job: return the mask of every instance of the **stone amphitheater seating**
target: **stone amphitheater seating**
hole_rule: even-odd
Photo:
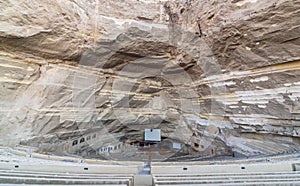
[[[111,185],[132,186],[133,184],[133,175],[127,174],[128,175],[106,174],[91,174],[59,173],[42,172],[22,171],[18,171],[0,170],[0,185],[7,184],[13,184],[18,185],[22,184],[41,185]]]
[[[300,185],[300,176],[299,172],[283,172],[279,173],[267,172],[260,173],[237,173],[231,174],[233,173],[227,174],[175,174],[153,175],[153,182],[155,186],[164,186],[169,185],[167,186],[173,185],[171,186],[179,185],[183,186],[184,185],[194,186],[199,185],[241,185],[239,186],[246,185]]]
[[[57,185],[97,185],[102,186],[106,185],[137,186],[174,186],[178,185],[182,186],[211,185],[300,185],[300,154],[298,153],[264,157],[234,160],[212,161],[180,162],[152,162],[149,166],[142,162],[110,161],[97,160],[45,155],[31,152],[18,148],[20,149],[6,149],[11,155],[15,155],[17,161],[5,160],[0,158],[0,186],[14,186],[23,184],[30,185]],[[146,175],[142,175],[146,166],[148,169],[150,165],[150,169]]]
[[[245,161],[241,164],[224,162],[217,162],[220,164],[205,164],[208,162],[197,162],[193,165],[191,162],[177,163],[169,163],[165,162],[159,163],[152,163],[151,170],[153,178],[153,185],[156,186],[178,185],[182,186],[211,185],[283,185],[300,185],[300,174],[299,159],[295,161],[289,161],[285,160],[277,162],[250,162],[254,160]]]
[[[275,154],[286,153],[290,152],[299,151],[300,149],[300,147],[298,146],[291,146],[293,145],[287,146],[289,147],[279,144],[263,142],[250,142],[246,144],[246,145],[253,149],[259,150],[260,151],[267,155],[268,154]]]

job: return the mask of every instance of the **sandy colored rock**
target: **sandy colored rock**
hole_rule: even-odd
[[[300,120],[300,85],[299,72],[300,68],[299,45],[299,2],[286,0],[256,1],[241,0],[237,1],[160,1],[156,0],[146,1],[103,1],[78,0],[66,1],[24,1],[7,0],[0,3],[0,123],[1,145],[23,144],[38,147],[40,152],[124,160],[145,160],[149,156],[141,149],[147,149],[149,144],[144,144],[144,128],[161,128],[162,143],[152,146],[158,153],[152,153],[155,160],[175,160],[237,154],[245,156],[291,152],[299,150]],[[180,150],[173,146],[180,145]]]

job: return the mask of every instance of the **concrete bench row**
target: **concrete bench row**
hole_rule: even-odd
[[[26,163],[0,162],[0,170],[11,170],[24,171],[45,172],[66,173],[87,174],[138,174],[141,168],[134,165],[101,165],[81,164],[75,164],[71,163],[67,164],[67,163],[62,164],[56,163],[58,164],[52,163],[29,163],[31,162]]]
[[[151,165],[151,173],[154,174],[163,174],[167,173],[172,174],[192,174],[215,173],[234,173],[257,172],[289,172],[294,170],[297,163],[298,162],[290,162],[286,161],[286,162],[282,161],[284,162],[270,163],[271,162],[259,163],[237,164],[217,165],[219,164],[209,165],[193,165],[189,164],[185,165],[182,164],[178,165]]]
[[[92,186],[128,186],[125,184],[108,184],[110,185],[104,184],[97,184]],[[0,186],[20,186],[20,184],[1,184],[0,182]],[[39,186],[41,185],[33,184],[27,184],[25,185],[23,186]],[[41,186],[53,186],[55,185],[48,184],[44,184]],[[57,184],[54,186],[65,186],[65,184]],[[91,186],[90,184],[88,185],[84,184],[80,184],[80,186]],[[69,184],[68,186],[79,186],[78,184],[74,184],[74,185]]]
[[[207,161],[193,161],[185,162],[187,161],[179,162],[153,162],[150,164],[154,166],[158,166],[181,165],[204,165],[223,164],[237,164],[237,163],[241,164],[246,163],[265,162],[270,162],[283,161],[295,159],[299,159],[300,155],[300,152],[296,152],[296,153],[287,154],[271,155],[259,157],[255,157],[238,159],[221,160]]]
[[[197,185],[292,185],[296,185],[300,184],[300,172],[289,172],[275,173],[277,174],[262,172],[264,173],[247,174],[249,173],[239,174],[211,174],[185,175],[177,174],[153,175],[153,185],[157,186],[176,185],[186,185],[190,186]]]
[[[44,184],[53,185],[60,185],[58,184],[65,185],[114,185],[133,186],[133,175],[103,174],[74,174],[58,173],[54,173],[22,171],[16,171],[0,170],[0,185],[7,184],[25,184],[46,185]]]
[[[54,177],[57,178],[74,178],[74,176],[77,178],[84,178],[88,179],[101,178],[113,178],[111,179],[118,178],[130,178],[134,175],[132,174],[78,174],[60,173],[42,172],[24,171],[6,170],[0,170],[0,176],[22,177],[26,177],[41,178],[41,177],[45,178],[49,177],[50,178]]]

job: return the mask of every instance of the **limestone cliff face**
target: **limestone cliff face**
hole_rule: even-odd
[[[300,122],[300,55],[299,2],[286,0],[258,1],[251,0],[213,1],[158,1],[153,0],[99,1],[82,0],[62,1],[24,1],[7,0],[0,3],[0,86],[0,117],[1,145],[24,144],[37,147],[39,151],[63,154],[75,154],[112,159],[146,159],[150,152],[156,160],[207,157],[237,153],[247,156],[288,152],[299,150]],[[144,146],[144,129],[157,128],[161,129],[162,143]]]

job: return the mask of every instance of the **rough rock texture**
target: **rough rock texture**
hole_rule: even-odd
[[[60,154],[75,154],[112,159],[147,159],[149,155],[158,160],[175,160],[237,154],[248,156],[290,152],[299,150],[300,122],[300,25],[300,2],[288,0],[265,0],[197,1],[193,0],[179,1],[131,0],[103,1],[78,0],[62,1],[26,1],[5,0],[0,2],[0,105],[0,123],[1,145],[23,144],[38,147],[39,151]],[[162,144],[145,144],[143,133],[146,128],[160,128],[162,133]]]

